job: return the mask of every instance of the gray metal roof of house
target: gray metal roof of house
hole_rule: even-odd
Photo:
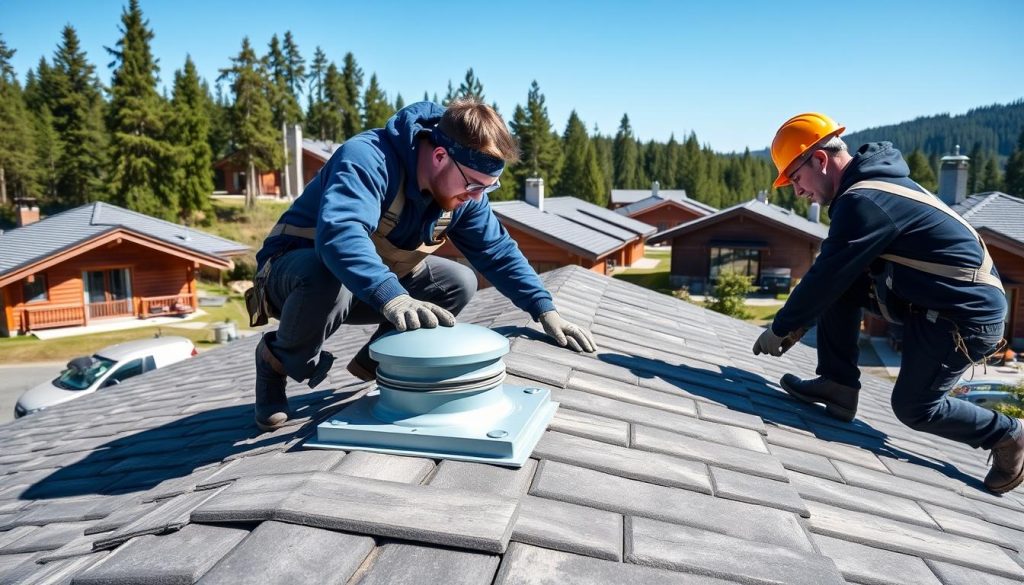
[[[973,195],[952,207],[959,213],[976,229],[986,228],[1024,244],[1024,199],[1016,197],[1000,192],[986,192]]]
[[[828,226],[821,223],[811,221],[798,213],[767,202],[760,201],[755,198],[749,201],[732,206],[658,233],[648,239],[652,243],[663,241],[673,238],[680,233],[698,229],[702,224],[716,220],[723,216],[738,213],[746,210],[756,214],[772,222],[778,223],[823,241],[828,235]]]
[[[989,585],[1019,583],[1024,577],[1024,492],[994,498],[980,489],[986,452],[909,430],[896,420],[889,406],[892,383],[866,375],[858,420],[843,424],[785,395],[775,383],[785,371],[813,377],[816,353],[801,344],[781,358],[754,358],[749,349],[760,328],[573,265],[542,276],[564,317],[591,328],[600,348],[596,355],[578,355],[545,341],[537,325],[491,288],[478,293],[459,319],[492,328],[512,340],[506,366],[514,384],[549,387],[561,407],[528,464],[519,470],[469,463],[365,453],[302,449],[318,422],[368,389],[339,367],[315,390],[290,381],[288,390],[297,419],[277,432],[260,434],[252,423],[253,337],[130,380],[121,385],[0,426],[0,583],[281,583],[612,584],[629,583],[723,585],[732,583]],[[343,326],[326,344],[343,365],[372,332],[368,327]]]
[[[588,224],[599,222],[596,220],[580,223],[549,210],[543,211],[523,201],[502,201],[489,204],[501,221],[506,221],[518,228],[535,234],[543,239],[570,250],[577,254],[595,259],[620,249],[629,241],[635,238],[636,234],[626,232],[609,223],[604,223],[601,230],[595,229]],[[545,205],[552,200],[547,199]]]
[[[638,236],[649,236],[657,231],[655,227],[645,223],[622,215],[608,209],[576,197],[563,196],[546,198],[544,205],[545,211],[555,214],[595,230],[612,235],[626,242],[633,240]]]
[[[332,142],[303,138],[303,149],[308,152],[326,161],[340,148],[341,144]]]
[[[684,190],[681,197],[670,196],[662,192],[637,201],[633,203],[614,209],[617,213],[629,216],[661,204],[667,201],[673,202],[696,212],[701,215],[708,215],[719,210],[714,207],[687,197]]]
[[[653,195],[653,189],[612,189],[611,194],[611,203],[618,205],[624,205],[631,204]],[[687,198],[685,189],[671,190],[659,189],[658,194],[666,198],[679,199]]]
[[[0,234],[0,275],[43,259],[56,253],[83,243],[112,230],[121,228],[205,255],[224,258],[246,252],[248,248],[243,244],[129,210],[108,203],[96,202],[77,207],[45,218],[35,223]]]

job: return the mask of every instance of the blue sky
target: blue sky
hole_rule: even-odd
[[[1013,0],[843,3],[734,0],[730,2],[583,1],[395,2],[381,0],[305,2],[301,1],[142,0],[142,7],[155,33],[153,45],[165,84],[191,53],[202,75],[212,82],[247,35],[262,55],[271,36],[291,30],[307,60],[319,44],[336,63],[351,50],[367,75],[375,71],[391,99],[400,91],[407,103],[422,98],[424,91],[443,95],[450,79],[456,86],[470,66],[482,81],[488,101],[495,101],[505,116],[525,100],[532,79],[539,81],[554,126],[561,132],[573,108],[589,127],[613,134],[625,111],[639,138],[661,140],[694,132],[717,151],[765,148],[780,122],[799,111],[821,110],[854,130],[945,112],[957,114],[978,106],[1024,98],[1024,34],[1024,2]],[[44,55],[51,58],[65,23],[75,26],[90,60],[108,83],[110,59],[102,47],[116,44],[124,0],[0,0],[0,35],[16,51],[14,66],[21,76]]]

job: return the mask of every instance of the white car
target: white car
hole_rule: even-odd
[[[129,378],[190,358],[198,353],[193,343],[187,337],[169,336],[127,342],[104,348],[93,355],[76,358],[67,363],[67,367],[58,377],[25,391],[19,398],[15,406],[15,419],[116,385]]]

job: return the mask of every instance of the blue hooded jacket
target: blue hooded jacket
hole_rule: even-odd
[[[445,110],[435,103],[419,102],[404,108],[387,121],[386,128],[369,130],[349,139],[339,148],[278,222],[300,227],[316,227],[315,242],[303,238],[283,235],[268,237],[257,254],[258,270],[278,251],[314,246],[320,259],[336,278],[358,298],[378,310],[395,297],[408,293],[379,257],[369,236],[376,230],[383,211],[388,209],[397,194],[400,183],[404,183],[406,202],[396,226],[387,239],[401,249],[412,250],[432,240],[432,233],[442,211],[429,193],[420,191],[417,178],[417,148],[420,134],[437,124]],[[470,200],[454,210],[446,234],[477,270],[518,307],[537,319],[541,313],[554,309],[551,296],[507,232],[495,217],[485,196],[479,201]]]
[[[983,251],[976,237],[958,221],[935,208],[903,197],[872,189],[845,190],[862,180],[879,180],[921,190],[909,177],[909,169],[900,152],[887,142],[865,144],[857,152],[842,175],[837,196],[829,205],[828,211],[831,222],[828,235],[814,264],[794,290],[773,321],[772,328],[777,335],[783,336],[801,327],[810,325],[869,268],[877,288],[885,287],[885,276],[891,276],[892,294],[916,307],[936,310],[941,315],[960,323],[991,324],[1005,320],[1007,306],[1005,296],[995,287],[979,283],[968,283],[933,275],[877,258],[884,253],[936,263],[975,268],[982,263]]]

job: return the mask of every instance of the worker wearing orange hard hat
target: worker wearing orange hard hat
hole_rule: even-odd
[[[831,221],[828,235],[815,262],[754,345],[753,352],[779,356],[791,347],[808,327],[817,323],[818,378],[806,380],[787,373],[780,382],[785,391],[801,401],[824,405],[828,415],[850,422],[855,417],[859,397],[858,338],[864,307],[903,327],[901,372],[893,387],[891,402],[896,418],[911,428],[992,451],[993,465],[983,483],[992,493],[1008,492],[1024,482],[1024,435],[1022,421],[949,396],[949,390],[967,369],[1001,348],[1007,305],[1002,285],[983,241],[966,221],[909,177],[909,168],[899,151],[889,142],[867,143],[851,154],[840,136],[846,129],[825,114],[810,112],[791,117],[778,129],[770,149],[778,174],[774,186],[792,185],[795,194],[826,206]]]

